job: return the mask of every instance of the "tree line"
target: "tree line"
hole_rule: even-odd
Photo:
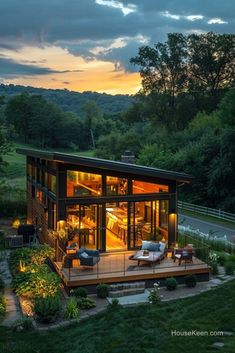
[[[168,35],[166,42],[140,48],[136,57],[132,58],[131,62],[139,67],[142,83],[142,88],[135,98],[135,102],[126,111],[113,114],[104,113],[94,101],[88,101],[82,106],[83,116],[63,110],[54,103],[37,94],[22,93],[2,103],[0,118],[4,131],[4,139],[23,141],[39,147],[65,148],[79,151],[93,148],[97,157],[120,160],[122,154],[127,148],[134,152],[138,164],[191,173],[195,178],[193,183],[180,189],[180,197],[187,201],[235,212],[235,191],[233,185],[235,178],[235,88],[234,84],[235,62],[235,36],[230,34],[219,34],[211,33],[186,36],[182,34],[174,33]]]

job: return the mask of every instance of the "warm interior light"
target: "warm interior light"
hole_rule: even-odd
[[[100,195],[100,191],[96,191],[96,190],[89,187],[84,184],[83,184],[79,182],[77,182],[77,185],[81,186],[86,189],[92,192],[93,193],[98,194],[96,195]]]
[[[13,220],[12,225],[13,228],[18,228],[20,226],[21,222],[19,218],[17,218]]]
[[[57,231],[64,230],[65,230],[66,224],[65,220],[59,220],[57,223]]]

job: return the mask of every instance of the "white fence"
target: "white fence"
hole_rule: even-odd
[[[214,243],[219,242],[217,243],[222,243],[225,245],[225,249],[227,245],[228,246],[233,249],[235,249],[235,244],[230,242],[225,234],[223,237],[217,237],[214,235],[213,234],[200,232],[199,229],[193,229],[189,226],[178,225],[178,229],[179,233],[185,234],[190,236],[194,238],[197,238],[203,240],[210,240]]]
[[[215,209],[202,206],[200,206],[186,202],[180,201],[178,201],[178,207],[180,210],[184,210],[202,214],[205,215],[211,216],[220,219],[229,221],[235,223],[235,214],[230,213],[222,211],[222,210]]]

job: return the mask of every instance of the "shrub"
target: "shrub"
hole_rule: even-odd
[[[58,296],[48,296],[48,297],[41,298],[43,297],[36,298],[34,306],[34,312],[38,321],[42,322],[43,323],[49,323],[56,320],[61,310],[61,304],[60,300]]]
[[[33,297],[52,297],[58,294],[60,287],[60,280],[57,274],[52,272],[39,272],[37,273],[32,273],[31,277],[32,279],[33,289],[32,293]]]
[[[187,287],[191,288],[195,287],[197,283],[197,279],[195,275],[188,275],[186,276],[185,277],[185,283]]]
[[[77,305],[79,309],[90,309],[96,307],[96,305],[95,301],[89,298],[83,298],[81,297],[77,299]]]
[[[18,272],[19,272],[20,263],[25,264],[27,267],[31,262],[32,249],[30,248],[20,248],[22,249],[18,249],[11,252],[9,260],[9,263],[12,274],[14,275]]]
[[[80,312],[79,313],[79,308],[77,306],[77,302],[76,298],[71,298],[67,301],[66,308],[65,317],[68,319],[72,319],[79,318]]]
[[[21,295],[32,298],[39,297],[55,296],[58,292],[60,287],[60,280],[57,274],[50,272],[49,268],[45,265],[37,266],[37,272],[22,272],[17,274],[13,280],[12,286],[15,291],[16,295],[20,296]],[[34,270],[34,267],[31,268]]]
[[[148,295],[148,300],[150,304],[157,304],[160,300],[160,282],[155,282],[154,285],[154,289],[151,290],[149,296]]]
[[[4,295],[0,296],[0,317],[5,315],[6,304],[6,300],[4,296],[2,296]]]
[[[12,283],[12,287],[16,294],[17,296],[22,295],[26,296],[31,294],[34,288],[33,289],[33,284],[31,278],[31,273],[29,272],[20,272],[22,273],[18,273],[13,279]]]
[[[106,284],[100,284],[96,287],[97,295],[100,298],[107,298],[109,293],[109,286]]]
[[[3,291],[5,286],[5,284],[2,278],[0,276],[0,291]]]
[[[218,264],[216,262],[213,262],[209,263],[209,264],[212,270],[212,274],[214,275],[218,275],[219,271],[218,270]]]
[[[169,277],[171,278],[167,278],[165,284],[166,282],[166,286],[167,290],[171,291],[176,289],[177,287],[177,282],[175,278],[173,277]]]
[[[229,262],[235,263],[235,254],[230,254],[232,255],[228,255],[230,256],[228,258]]]
[[[234,263],[233,263],[229,261],[228,260],[225,264],[225,271],[226,275],[232,275],[234,274],[234,270],[235,266]]]
[[[86,298],[87,296],[87,289],[82,287],[81,287],[71,290],[71,294],[76,297],[78,298],[79,297]]]
[[[113,298],[115,299],[112,299],[111,303],[109,303],[107,308],[109,309],[107,310],[117,310],[121,308],[121,306],[118,299],[117,298]]]
[[[42,244],[44,245],[39,245],[37,246],[32,248],[31,261],[32,263],[36,265],[40,265],[44,264],[47,259],[53,259],[55,255],[55,251],[53,248],[46,244]]]
[[[33,319],[28,317],[24,317],[24,318],[17,320],[14,324],[13,329],[18,332],[26,331],[30,331],[34,329],[33,323]]]
[[[227,253],[221,252],[217,252],[217,261],[220,266],[224,266],[225,263],[229,255],[225,254]]]
[[[44,245],[40,245],[29,248],[24,248],[18,249],[12,252],[11,253],[9,261],[11,271],[13,275],[14,275],[21,270],[27,271],[27,270],[32,268],[33,265],[35,269],[39,266],[43,265],[48,258],[52,259],[54,256],[54,249],[49,246],[50,245],[44,244]]]

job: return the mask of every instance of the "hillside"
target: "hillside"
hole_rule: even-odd
[[[89,91],[81,93],[67,90],[57,89],[58,90],[40,88],[36,88],[28,86],[27,87],[18,85],[8,85],[0,84],[0,96],[5,96],[7,101],[11,97],[20,93],[25,92],[32,94],[42,95],[44,98],[57,104],[65,111],[72,111],[76,113],[81,116],[83,115],[82,107],[87,100],[91,100],[95,101],[98,106],[107,114],[115,114],[127,110],[132,104],[134,100],[133,96],[125,95],[111,95],[104,93],[91,92]]]

